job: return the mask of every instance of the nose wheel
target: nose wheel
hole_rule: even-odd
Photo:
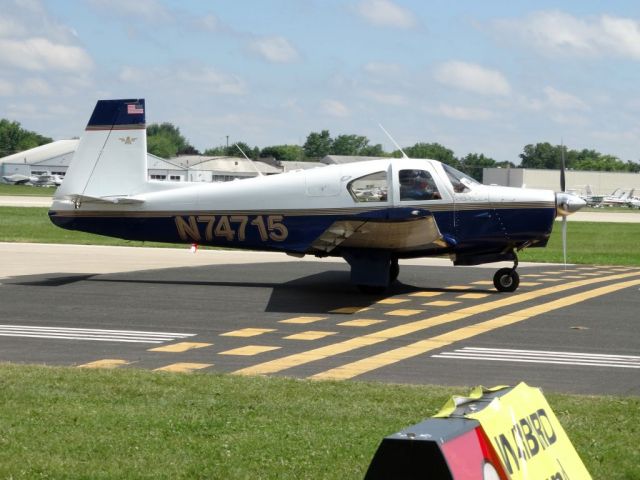
[[[519,275],[516,270],[518,263],[517,257],[516,256],[513,268],[502,268],[498,270],[495,274],[493,278],[493,282],[496,289],[500,292],[514,292],[518,287],[520,282]]]

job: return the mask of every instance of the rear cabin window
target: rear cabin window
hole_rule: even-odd
[[[429,172],[423,170],[413,169],[399,170],[400,196],[400,201],[425,200],[436,200],[442,198],[433,178]]]
[[[348,184],[348,190],[356,202],[385,202],[388,198],[388,188],[387,173],[383,171],[371,174],[355,179]]]

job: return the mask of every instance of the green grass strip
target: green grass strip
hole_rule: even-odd
[[[451,394],[467,394],[466,388],[374,384],[361,382],[315,382],[281,378],[247,377],[213,374],[167,374],[134,369],[90,370],[0,364],[0,478],[24,479],[43,478],[109,478],[306,479],[361,479],[382,437],[434,415]],[[637,447],[640,430],[640,399],[636,397],[595,397],[549,394],[545,395],[594,479],[640,479],[640,451]]]

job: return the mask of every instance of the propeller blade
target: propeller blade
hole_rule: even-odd
[[[561,162],[560,179],[560,183],[561,191],[564,192],[566,191],[565,172],[565,161],[564,146],[562,143],[561,148]]]
[[[563,216],[562,223],[562,235],[563,253],[564,265],[566,271],[567,259],[567,216]]]

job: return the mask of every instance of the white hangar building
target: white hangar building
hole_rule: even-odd
[[[619,172],[585,171],[565,170],[566,189],[580,194],[587,193],[589,187],[593,195],[608,195],[618,188],[634,189],[640,193],[640,173]],[[489,185],[493,184],[506,186],[549,189],[557,191],[560,189],[560,170],[511,168],[483,168],[483,183]]]

